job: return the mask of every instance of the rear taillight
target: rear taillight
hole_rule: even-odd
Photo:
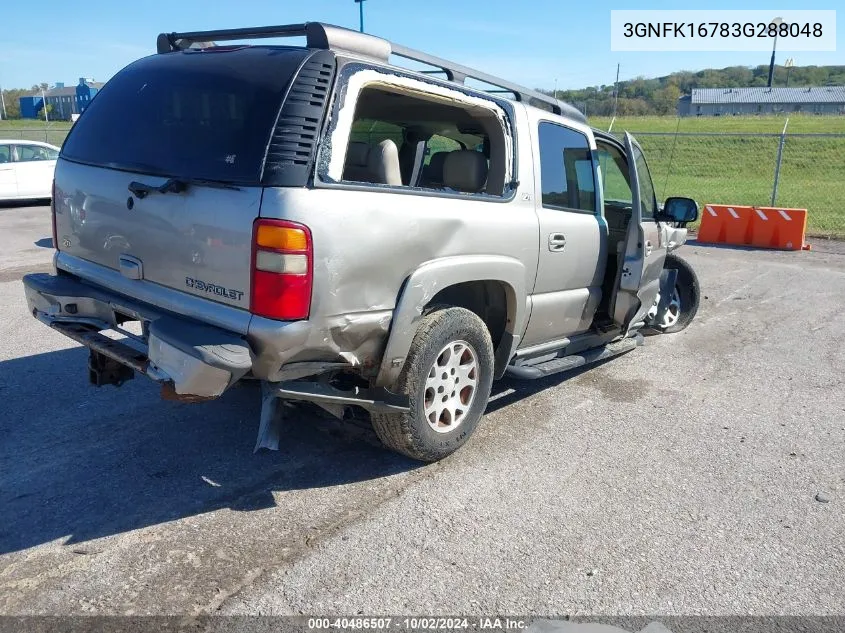
[[[57,238],[56,204],[56,187],[54,179],[52,184],[51,201],[51,213],[52,233],[53,247],[58,250],[59,246]]]
[[[313,270],[313,256],[310,230],[302,224],[280,220],[258,219],[254,224],[252,258],[252,281],[250,311],[257,315],[278,320],[295,320],[309,318]]]

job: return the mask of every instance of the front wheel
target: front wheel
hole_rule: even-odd
[[[666,312],[659,323],[655,323],[654,328],[663,333],[674,333],[685,329],[691,322],[698,311],[700,300],[700,292],[699,281],[695,272],[688,262],[675,254],[671,253],[666,256],[664,268],[677,270],[676,283]]]
[[[484,322],[474,313],[463,308],[446,308],[429,314],[423,318],[414,338],[397,386],[398,391],[407,395],[410,407],[408,413],[373,413],[371,417],[374,430],[386,447],[418,460],[430,462],[444,458],[462,446],[471,436],[482,416],[488,401],[493,379],[494,357],[490,334]]]

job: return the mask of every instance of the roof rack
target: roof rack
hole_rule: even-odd
[[[468,78],[483,82],[495,88],[491,93],[511,93],[515,100],[546,109],[556,114],[586,123],[586,117],[573,106],[542,93],[465,66],[371,35],[332,25],[316,22],[296,24],[177,33],[160,33],[157,39],[157,52],[164,53],[196,47],[202,48],[213,46],[212,42],[263,38],[306,37],[307,48],[329,49],[341,53],[345,52],[372,58],[388,64],[391,54],[431,66],[434,70],[420,71],[427,74],[443,73],[449,81],[463,85]]]

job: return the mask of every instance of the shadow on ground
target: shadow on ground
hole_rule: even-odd
[[[38,240],[34,242],[34,245],[38,247],[52,249],[54,248],[52,237],[46,237]]]
[[[5,517],[0,525],[0,554],[16,551],[59,539],[71,544],[224,508],[247,511],[275,506],[272,492],[323,487],[370,480],[417,468],[421,465],[375,446],[321,428],[320,414],[308,409],[296,410],[289,419],[280,451],[253,454],[260,408],[260,391],[254,383],[233,389],[217,401],[195,405],[161,401],[154,383],[140,376],[120,388],[88,386],[86,372],[87,352],[80,347],[0,362],[0,399],[5,413],[0,420],[0,503]]]
[[[484,414],[492,413],[542,391],[559,386],[568,381],[573,380],[614,360],[620,356],[605,359],[599,362],[583,366],[576,369],[538,379],[524,380],[506,377],[494,383],[491,393],[491,400]]]
[[[260,411],[260,390],[256,383],[243,383],[212,403],[186,404],[160,400],[156,383],[140,376],[120,387],[93,387],[87,383],[87,350],[79,347],[0,362],[0,398],[5,413],[0,419],[0,501],[4,516],[0,529],[0,555],[60,539],[68,545],[225,508],[246,512],[275,506],[273,492],[318,488],[371,480],[415,469],[423,465],[388,451],[361,438],[361,432],[345,433],[320,410],[304,404],[289,411],[279,451],[253,453]],[[495,383],[487,414],[587,372],[592,366],[534,381],[504,379]]]
[[[7,209],[22,208],[27,207],[49,205],[51,200],[50,199],[37,199],[15,200],[6,200],[0,201],[0,210]]]

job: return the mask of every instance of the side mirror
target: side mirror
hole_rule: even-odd
[[[669,197],[665,201],[661,215],[663,219],[680,223],[694,222],[698,218],[699,210],[696,202],[692,198],[678,197]]]

